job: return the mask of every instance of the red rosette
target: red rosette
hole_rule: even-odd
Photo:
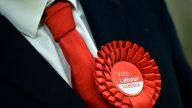
[[[150,53],[146,52],[144,48],[135,43],[134,44],[129,41],[112,41],[112,42],[106,44],[106,45],[102,46],[100,51],[98,51],[98,58],[96,58],[96,69],[95,73],[96,85],[100,94],[111,104],[118,108],[152,108],[159,96],[161,88],[161,82],[160,75],[158,67],[155,62],[155,60],[150,58]]]

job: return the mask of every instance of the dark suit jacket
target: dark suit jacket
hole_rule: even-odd
[[[100,49],[100,46],[114,40],[128,40],[137,43],[145,48],[151,55],[151,57],[155,59],[160,70],[162,81],[162,90],[159,98],[154,108],[178,108],[189,107],[190,101],[187,97],[191,98],[192,79],[192,73],[185,60],[182,53],[172,22],[166,8],[163,0],[80,0],[81,3],[95,39],[97,48]],[[64,108],[66,107],[86,108],[86,105],[80,98],[66,83],[55,71],[42,57],[26,40],[14,27],[7,19],[0,15],[0,29],[1,33],[0,40],[0,108],[11,108],[15,107],[20,108]]]

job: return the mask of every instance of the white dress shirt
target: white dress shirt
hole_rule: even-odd
[[[49,30],[46,25],[40,23],[41,18],[43,14],[45,8],[50,5],[55,0],[1,0],[0,3],[0,13],[6,17],[21,33],[29,42],[45,59],[56,71],[71,87],[71,82],[70,67],[65,58],[59,45],[53,39]],[[97,55],[97,51],[96,47],[94,43],[94,40],[85,16],[83,10],[79,1],[77,0],[66,0],[72,3],[73,7],[73,14],[76,25],[77,30],[81,35],[93,56],[96,57]]]

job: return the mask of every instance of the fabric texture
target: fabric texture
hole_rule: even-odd
[[[70,86],[72,86],[71,82],[70,67],[62,53],[60,46],[53,40],[50,32],[46,25],[41,23],[41,19],[45,8],[51,5],[55,0],[26,0],[28,1],[18,0],[9,1],[7,0],[1,0],[0,5],[0,13],[7,18],[22,35],[20,36],[24,36],[27,40],[45,59],[56,71]],[[95,58],[97,51],[91,31],[86,19],[84,12],[79,1],[80,0],[66,0],[72,4],[73,10],[72,12],[74,17],[74,20],[76,24],[76,28],[77,30],[81,35],[92,54]]]
[[[52,34],[55,41],[58,42],[63,52],[66,59],[70,65],[71,69],[72,83],[73,87],[83,100],[87,103],[90,108],[108,108],[109,106],[105,101],[99,94],[95,85],[93,73],[95,72],[95,65],[94,58],[89,51],[84,41],[80,35],[75,28],[75,25],[74,20],[72,14],[72,5],[68,2],[59,1],[48,7],[45,11],[45,17],[43,21],[49,28]]]
[[[188,66],[183,55],[173,24],[167,11],[166,6],[163,0],[89,0],[80,0],[82,6],[86,16],[95,40],[97,48],[100,49],[102,45],[114,40],[119,40],[130,41],[144,47],[146,51],[150,52],[151,57],[155,59],[160,71],[162,82],[162,87],[160,95],[154,107],[155,108],[189,108],[191,105],[192,78],[191,80],[192,72]],[[9,21],[4,16],[0,15],[0,30],[1,34],[0,43],[0,47],[1,51],[0,56],[0,100],[0,107],[13,108],[13,107],[26,108],[67,108],[87,108],[86,104],[77,94],[57,73],[49,64]]]
[[[192,91],[192,73],[191,69],[187,63],[183,54],[180,45],[175,29],[167,9],[165,2],[162,0],[155,0],[157,1],[149,0],[104,0],[100,1],[96,0],[80,0],[86,16],[95,39],[96,45],[98,49],[103,45],[111,41],[116,40],[128,40],[136,43],[144,47],[156,61],[160,71],[162,78],[162,89],[158,100],[154,107],[157,108],[162,108],[171,107],[178,108],[182,107],[187,108],[192,103],[187,99],[192,97],[190,91]],[[100,8],[97,8],[99,4]]]

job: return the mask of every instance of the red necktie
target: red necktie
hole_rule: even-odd
[[[68,2],[63,2],[59,1],[48,7],[45,11],[46,16],[44,19],[44,23],[47,25],[51,32],[55,41],[59,43],[60,46],[67,61],[70,65],[71,68],[72,82],[73,87],[83,100],[87,103],[90,108],[109,108],[109,106],[103,98],[99,94],[95,85],[95,80],[93,76],[93,74],[95,71],[95,64],[94,59],[88,49],[85,43],[80,35],[75,28],[76,27],[74,21],[72,14],[72,7],[70,3]]]

